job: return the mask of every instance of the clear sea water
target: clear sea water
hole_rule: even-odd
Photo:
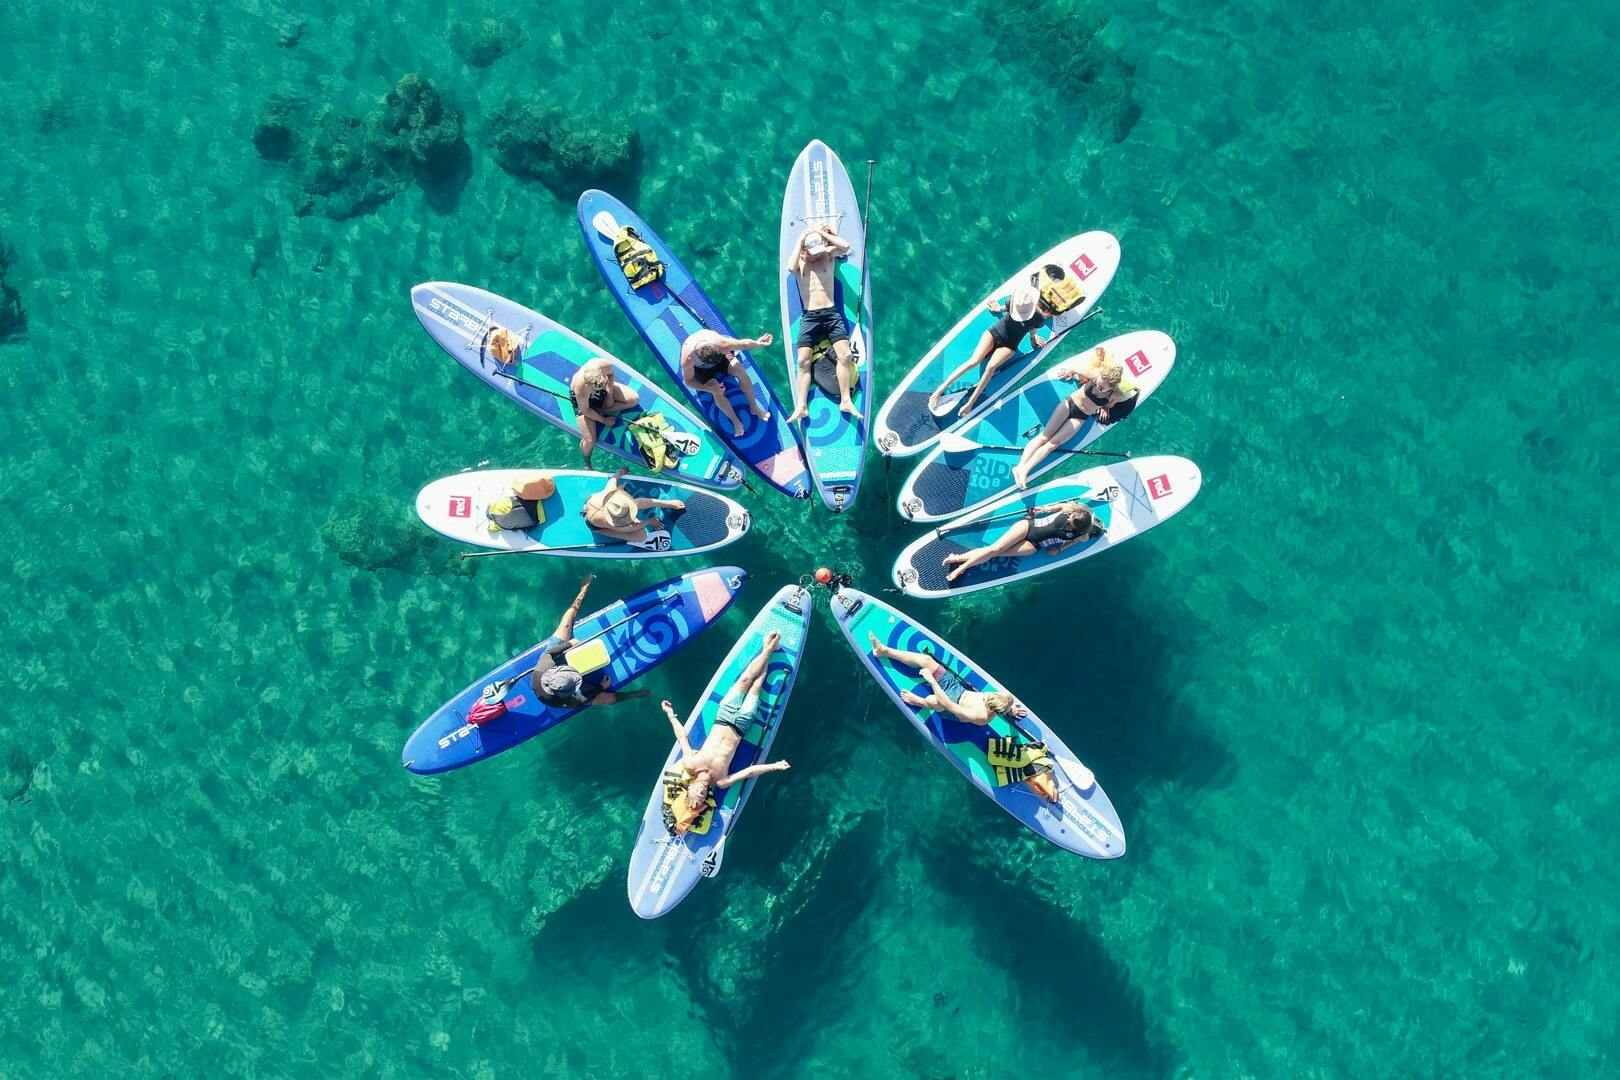
[[[802,1076],[1569,1077],[1613,1074],[1617,1043],[1617,613],[1615,212],[1620,203],[1620,8],[1581,2],[942,4],[458,6],[454,4],[15,2],[0,17],[0,232],[28,324],[1,352],[5,710],[0,742],[0,1076]],[[637,181],[618,188],[679,249],[743,331],[778,329],[772,265],[783,176],[802,144],[824,137],[859,174],[870,157],[879,393],[987,287],[1066,234],[1107,227],[1125,252],[1096,336],[1155,326],[1176,336],[1181,358],[1162,392],[1103,447],[1193,456],[1207,487],[1187,514],[1106,558],[1003,594],[910,608],[1015,687],[1098,773],[1130,830],[1126,860],[1095,865],[1043,845],[961,782],[864,680],[823,613],[777,747],[795,769],[759,788],[718,876],[657,924],[635,920],[623,894],[628,847],[668,735],[654,708],[583,717],[491,763],[430,780],[400,770],[401,740],[443,699],[547,629],[580,567],[506,558],[463,565],[410,514],[419,485],[468,465],[570,462],[568,440],[488,392],[435,349],[412,318],[407,287],[430,277],[469,281],[528,302],[638,363],[651,364],[581,250],[571,200],[492,164],[492,117],[513,99],[621,116],[644,145]],[[466,183],[406,189],[357,217],[303,214],[299,175],[255,151],[254,124],[274,94],[361,116],[407,72],[428,78],[466,118]],[[723,554],[755,577],[727,620],[646,683],[685,707],[773,585],[835,561],[877,587],[904,541],[875,462],[857,510],[841,518],[762,493],[751,538]],[[467,63],[463,29],[488,17],[525,26],[519,47],[484,68]],[[698,563],[602,568],[603,601]]]

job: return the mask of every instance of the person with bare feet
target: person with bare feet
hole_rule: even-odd
[[[727,396],[721,377],[728,375],[737,381],[752,415],[762,421],[769,420],[770,413],[757,403],[754,386],[747,372],[734,354],[738,351],[767,347],[773,343],[774,337],[768,332],[755,339],[726,338],[707,328],[692,333],[681,346],[681,379],[687,387],[712,395],[717,408],[733,427],[733,436],[743,435],[744,426]]]
[[[1002,691],[977,691],[968,689],[960,679],[930,654],[893,649],[880,643],[874,634],[868,633],[868,641],[872,655],[895,664],[916,669],[931,691],[926,697],[908,690],[902,692],[902,699],[907,705],[936,712],[970,724],[988,726],[998,717],[1005,717],[1022,736],[1030,738],[1015,722],[1028,715],[1028,710],[1009,693]],[[1057,786],[1051,772],[1044,769],[1033,773],[1022,781],[1039,797],[1055,803],[1060,799]],[[1095,778],[1082,766],[1074,780],[1082,790],[1090,787]]]
[[[1014,289],[1006,305],[992,299],[987,306],[987,310],[1002,317],[982,334],[970,357],[943,380],[930,396],[928,407],[937,417],[950,408],[941,398],[953,383],[974,368],[983,365],[978,381],[957,410],[957,416],[964,417],[973,409],[996,371],[1017,355],[1019,347],[1026,334],[1036,349],[1044,347],[1051,339],[1050,330],[1044,339],[1040,334],[1040,328],[1053,314],[1038,289],[1032,285],[1021,285]]]
[[[660,538],[668,539],[669,533],[656,514],[642,517],[642,513],[649,510],[683,510],[686,506],[681,499],[636,498],[619,485],[628,468],[620,468],[603,489],[587,499],[583,512],[586,522],[593,530],[637,546],[649,546]]]
[[[680,788],[679,796],[667,805],[666,823],[673,834],[684,835],[717,805],[712,793],[759,775],[789,769],[788,761],[760,762],[731,773],[730,766],[741,743],[748,738],[755,726],[768,723],[758,715],[759,701],[771,655],[780,643],[780,634],[773,630],[763,638],[760,650],[719,704],[715,722],[699,749],[691,746],[685,729],[668,699],[661,703],[683,755],[674,771],[666,774],[666,783]]]
[[[590,466],[592,453],[600,431],[616,423],[620,413],[639,406],[639,395],[634,389],[618,383],[614,368],[608,360],[598,357],[581,365],[570,381],[570,392],[581,437],[579,445],[586,467]]]
[[[1090,419],[1104,426],[1111,423],[1111,411],[1136,393],[1136,387],[1125,379],[1123,366],[1118,361],[1108,357],[1105,348],[1098,346],[1088,366],[1065,366],[1054,372],[1054,378],[1078,384],[1077,388],[1058,403],[1042,430],[1023,449],[1020,460],[1011,471],[1018,489],[1024,489],[1034,468],[1081,430]]]
[[[841,412],[856,418],[860,413],[851,400],[853,363],[847,322],[835,302],[835,280],[836,260],[848,254],[852,246],[828,225],[822,224],[806,230],[787,269],[795,275],[803,309],[796,343],[798,372],[794,390],[794,410],[788,418],[789,423],[806,418],[808,397],[813,379],[815,347],[822,342],[830,344],[836,358],[836,378]]]
[[[968,570],[998,556],[1024,557],[1040,551],[1053,558],[1077,543],[1100,538],[1106,530],[1095,520],[1093,512],[1079,501],[1070,500],[1064,502],[1033,506],[998,539],[990,543],[963,553],[946,555],[941,564],[950,569],[946,576],[947,582],[955,582]]]
[[[579,591],[552,633],[541,645],[541,652],[535,666],[529,674],[532,688],[539,700],[548,705],[561,708],[583,708],[593,705],[610,705],[620,701],[651,696],[649,691],[613,692],[608,674],[588,685],[582,673],[567,663],[566,654],[581,643],[573,639],[574,623],[594,577],[588,576],[583,579]]]

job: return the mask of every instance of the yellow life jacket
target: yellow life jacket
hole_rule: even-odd
[[[1047,264],[1033,276],[1046,307],[1055,314],[1060,315],[1072,309],[1084,301],[1086,297],[1079,284],[1065,268],[1054,264]]]
[[[651,247],[641,239],[638,233],[631,226],[622,226],[613,245],[614,256],[633,290],[662,279],[665,273],[665,266]]]
[[[693,776],[685,770],[667,772],[663,774],[663,819],[666,828],[671,835],[676,835],[676,820],[674,814],[674,805],[686,797],[686,788],[692,782]],[[711,785],[704,810],[688,827],[687,833],[693,835],[705,835],[713,822],[713,816],[717,806]]]
[[[986,757],[994,772],[997,786],[1006,786],[1026,780],[1038,770],[1051,768],[1051,756],[1044,743],[1039,741],[1027,742],[1016,736],[992,737],[987,740]]]

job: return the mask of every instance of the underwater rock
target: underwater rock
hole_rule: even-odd
[[[416,179],[437,208],[448,209],[470,172],[470,152],[464,140],[461,114],[427,79],[409,73],[363,118],[329,107],[314,112],[305,100],[286,94],[269,98],[254,130],[253,141],[263,159],[287,163],[300,189],[295,212],[302,216],[318,211],[340,220],[376,209]]]
[[[20,339],[26,332],[27,320],[20,293],[10,282],[8,274],[15,252],[0,241],[0,343]]]
[[[642,152],[638,133],[626,124],[604,117],[565,113],[559,109],[528,102],[510,102],[492,117],[494,147],[499,165],[507,172],[522,179],[538,180],[560,196],[571,198],[584,188],[598,186],[623,188],[623,180],[632,179],[639,166]]]
[[[460,112],[428,81],[415,74],[407,74],[400,79],[379,108],[368,116],[367,125],[381,160],[396,171],[413,173],[419,178],[431,180],[445,176],[454,170],[464,149],[463,128]]]
[[[476,572],[477,563],[460,560],[453,548],[429,534],[408,514],[402,511],[396,500],[362,492],[352,492],[339,497],[319,531],[321,538],[347,564],[368,571],[391,569],[413,572],[427,572],[437,577],[448,572],[469,576]]]
[[[252,138],[257,152],[266,160],[283,162],[290,159],[298,145],[300,129],[307,123],[308,105],[303,99],[285,95],[274,95],[266,103],[255,126]]]
[[[456,22],[451,29],[451,48],[469,65],[480,68],[487,67],[522,44],[524,37],[521,26],[512,20],[496,16],[488,16],[478,19]]]
[[[1042,99],[1047,106],[1040,120],[1043,126],[1078,117],[1115,143],[1123,141],[1141,114],[1131,95],[1134,67],[1095,39],[1109,19],[1109,8],[1095,0],[1009,0],[987,12],[987,25],[992,26],[1003,55],[1020,57],[1034,63]]]

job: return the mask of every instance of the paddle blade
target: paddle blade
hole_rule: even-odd
[[[941,394],[937,403],[930,403],[930,411],[935,418],[940,419],[954,418],[954,414],[964,399],[966,391],[956,391]]]
[[[592,223],[596,230],[605,238],[611,240],[617,237],[619,230],[619,226],[609,210],[601,210],[593,216]]]
[[[711,878],[717,875],[721,866],[727,837],[723,837],[705,858],[699,869],[700,876],[704,878]]]
[[[958,433],[946,432],[939,437],[938,442],[943,452],[947,454],[971,454],[982,448],[982,445]]]
[[[666,441],[680,453],[687,456],[695,455],[701,446],[700,441],[694,434],[683,432],[672,432],[665,435]]]

